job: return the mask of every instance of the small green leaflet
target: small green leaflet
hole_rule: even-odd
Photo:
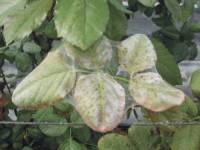
[[[83,145],[81,145],[71,138],[67,140],[66,140],[61,144],[60,145],[58,148],[58,150],[85,150],[83,147]]]
[[[95,73],[88,75],[84,75],[80,76],[76,84],[74,96],[75,98],[75,106],[77,111],[79,112],[85,123],[95,131],[104,132],[112,130],[114,128],[120,123],[124,113],[125,105],[125,92],[123,87],[112,78],[113,77],[108,74],[102,73],[98,72],[100,73]]]
[[[14,91],[12,99],[13,103],[20,107],[27,108],[32,109],[30,108],[35,108],[46,107],[50,105],[52,105],[57,101],[61,100],[70,92],[73,87],[75,82],[76,76],[75,70],[70,66],[69,65],[59,50],[55,50],[57,51],[50,52],[40,65],[29,74],[17,87]]]
[[[190,83],[190,85],[192,92],[195,96],[200,97],[200,83],[199,85],[200,81],[200,70],[196,70],[192,75]]]
[[[27,36],[36,28],[40,25],[45,18],[52,5],[52,0],[38,0],[32,2],[23,10],[21,10],[14,14],[10,17],[9,21],[6,22],[4,26],[4,31],[3,31],[6,42],[7,45],[13,41],[19,39],[21,39]]]
[[[153,136],[152,133],[155,129],[153,127],[149,126],[133,126],[135,125],[131,126],[128,130],[128,136],[131,142],[136,148],[138,150],[154,150],[155,148],[154,149],[153,145],[157,138],[154,134]]]
[[[72,44],[76,46],[81,48],[82,50],[86,50],[94,44],[94,42],[98,40],[102,35],[106,28],[107,23],[109,18],[109,12],[108,5],[106,0],[57,0],[57,2],[55,12],[55,23],[58,34],[58,36],[62,37]]]
[[[174,135],[171,147],[172,149],[173,150],[199,150],[200,148],[200,131],[199,133],[200,129],[200,126],[196,125],[198,126],[188,126],[182,127],[182,128],[177,130]]]
[[[98,149],[101,150],[136,150],[132,145],[128,137],[127,136],[114,133],[110,133],[112,134],[107,134],[105,135],[99,140],[98,145]]]

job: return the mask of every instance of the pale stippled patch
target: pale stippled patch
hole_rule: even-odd
[[[76,85],[74,97],[75,97],[75,107],[82,117],[85,123],[89,126],[94,130],[101,132],[104,132],[112,130],[114,128],[120,123],[124,113],[125,103],[125,92],[122,86],[115,81],[110,75],[103,73],[93,73],[93,74],[81,76],[78,80]]]
[[[162,79],[160,75],[157,73],[147,72],[149,73],[144,73],[138,74],[132,78],[130,82],[129,89],[130,93],[136,102],[137,103],[142,106],[148,109],[153,111],[158,112],[164,111],[170,108],[181,105],[184,101],[185,97],[184,93],[180,90],[173,87]]]

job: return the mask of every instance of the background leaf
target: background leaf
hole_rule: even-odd
[[[45,18],[52,5],[52,0],[36,0],[38,1],[34,1],[23,10],[19,11],[13,15],[12,15],[11,19],[9,19],[8,23],[7,21],[4,27],[4,36],[7,44],[11,43],[13,40],[20,39],[24,38],[24,37],[29,35],[32,31],[40,25]]]
[[[130,140],[134,146],[137,150],[153,150],[155,149],[154,144],[158,139],[159,138],[151,133],[154,132],[155,129],[152,127],[146,127],[134,126],[134,125],[128,129],[128,136]]]
[[[200,146],[200,142],[199,144],[200,138],[200,127],[198,126],[187,126],[177,130],[174,135],[172,144],[171,146],[172,150],[199,150]]]
[[[98,149],[101,150],[135,150],[135,149],[131,144],[127,136],[122,135],[113,133],[109,134],[107,134],[100,139],[98,143]]]
[[[174,58],[169,52],[167,48],[158,40],[157,39],[153,39],[152,41],[154,45],[157,55],[158,59],[156,65],[156,67],[159,73],[163,78],[165,80],[171,84],[174,85],[178,85],[182,84],[182,80],[180,71],[178,66]]]
[[[115,41],[121,40],[125,35],[126,37],[127,31],[126,33],[127,29],[127,25],[128,25],[127,19],[124,13],[115,8],[115,7],[111,5],[109,6],[110,10],[110,17],[106,30],[105,34],[109,37],[107,38],[109,38],[113,40],[117,40]]]
[[[62,37],[74,45],[79,47],[83,50],[85,50],[92,46],[101,36],[105,30],[109,17],[109,11],[108,7],[107,2],[106,0],[97,0],[93,1],[87,0],[75,0],[77,1],[71,0],[58,0],[57,3],[56,8],[55,19],[55,23],[58,34],[58,36]]]

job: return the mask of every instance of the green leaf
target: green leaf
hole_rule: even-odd
[[[1,9],[0,14],[0,26],[4,24],[8,19],[8,16],[12,15],[18,11],[19,11],[24,8],[26,1],[27,0],[0,0],[0,11]]]
[[[91,137],[92,134],[91,133],[90,129],[87,127],[85,126],[81,128],[72,128],[72,136],[79,141],[83,143],[89,142],[88,141]]]
[[[33,119],[37,121],[41,121],[49,114],[53,114],[54,111],[52,107],[49,107],[45,109],[41,109],[37,111],[36,110],[36,114],[35,112],[32,117],[33,117]]]
[[[162,77],[162,78],[168,82],[173,85],[178,85],[182,84],[182,80],[179,68],[174,58],[169,52],[168,50],[159,40],[153,39],[152,41],[154,45],[154,47],[156,51],[158,59],[157,62],[156,67],[159,73]]]
[[[24,52],[32,54],[39,53],[41,50],[40,46],[33,42],[26,42],[25,44],[24,42],[23,49]]]
[[[54,113],[54,111],[52,107],[49,107],[49,108],[37,110],[35,114],[33,114],[33,118],[35,121],[42,122],[47,122],[45,121],[54,123],[57,122],[67,122],[67,121],[64,117],[58,116],[58,115]],[[48,136],[55,137],[60,136],[66,132],[68,128],[68,126],[64,125],[40,125],[39,127],[42,132],[43,133]]]
[[[1,141],[7,139],[11,134],[11,130],[10,130],[6,128],[2,129],[0,131],[0,137]]]
[[[63,112],[67,112],[68,113],[72,112],[73,108],[71,104],[69,102],[70,97],[68,96],[61,101],[55,104],[54,107],[55,108],[60,111]]]
[[[92,73],[94,74],[86,75],[82,75],[77,81],[74,95],[75,99],[75,107],[82,117],[85,123],[95,131],[104,132],[111,130],[117,126],[120,123],[124,113],[125,101],[125,92],[122,86],[115,81],[110,75],[103,73]]]
[[[153,127],[145,127],[133,126],[135,125],[131,126],[128,130],[128,135],[130,140],[134,146],[137,150],[154,150],[153,145],[157,139],[157,137],[151,133],[155,130]]]
[[[150,7],[155,7],[155,5],[157,1],[158,0],[138,0],[139,2],[145,6]]]
[[[173,19],[177,22],[181,22],[182,20],[182,11],[178,1],[176,0],[164,0],[166,6],[169,11],[172,15]]]
[[[180,43],[176,43],[174,46],[173,44],[171,50],[173,54],[173,55],[178,63],[179,62],[180,62],[188,58],[189,54],[189,49],[186,43],[182,42]]]
[[[149,69],[153,68],[156,64],[157,57],[153,45],[147,36],[146,36],[142,34],[136,34],[123,41],[119,47],[119,61],[121,68],[131,74],[132,74]]]
[[[187,126],[177,130],[174,135],[172,144],[171,146],[172,150],[199,150],[200,146],[200,134],[199,130],[200,132],[200,127],[198,126]]]
[[[35,69],[20,83],[14,91],[12,99],[13,103],[20,107],[27,108],[35,108],[46,107],[50,105],[52,105],[56,102],[63,99],[72,89],[74,85],[76,77],[76,74],[74,69],[67,62],[65,57],[61,53],[59,49],[57,50],[49,53],[47,56],[39,66]]]
[[[182,12],[183,14],[182,19],[186,21],[190,16],[192,16],[194,10],[195,0],[184,0],[183,2],[183,6],[180,8],[182,8]]]
[[[27,36],[36,28],[40,25],[45,18],[52,5],[52,0],[36,0],[38,1],[34,1],[23,10],[19,11],[13,15],[5,25],[4,28],[4,36],[7,44],[11,43],[12,41],[17,39],[21,39]]]
[[[66,132],[68,128],[68,126],[64,125],[40,125],[39,127],[42,132],[46,135],[48,136],[55,137],[60,136]],[[57,122],[65,122],[66,124],[67,120],[66,119],[58,115],[54,114],[48,114],[40,121],[46,121],[54,123]]]
[[[23,72],[27,71],[27,70],[29,67],[31,63],[31,59],[29,55],[25,53],[20,53],[22,52],[18,53],[17,54],[15,58],[16,67],[21,71]]]
[[[108,35],[106,36],[113,40],[117,40],[115,41],[121,40],[125,35],[126,37],[127,26],[128,22],[127,24],[127,19],[124,13],[115,8],[114,6],[110,5],[110,17],[106,30],[105,34]]]
[[[148,73],[144,73],[136,74],[138,75],[132,77],[130,81],[129,90],[131,95],[138,104],[146,108],[156,112],[164,111],[172,107],[181,105],[184,101],[185,100],[185,96],[183,92],[173,87],[167,83],[161,78],[159,74],[150,72],[146,72]]]
[[[101,69],[111,60],[112,56],[112,46],[110,42],[107,38],[103,37],[105,38],[103,38],[95,43],[95,45],[90,48],[86,51],[82,51],[78,48],[74,47],[69,43],[64,43],[65,49],[65,50],[67,54],[79,67],[87,69]]]
[[[100,139],[98,143],[98,149],[101,150],[133,150],[136,148],[133,148],[127,136],[122,135],[113,133],[109,134],[107,134]]]
[[[200,70],[196,70],[198,71],[195,71],[192,75],[190,83],[190,85],[192,92],[195,96],[200,97],[200,83],[199,85],[200,81]]]
[[[70,120],[72,123],[83,124],[84,124],[84,123],[79,113],[75,110],[71,112],[70,116]],[[77,128],[77,127],[78,126],[74,127]],[[79,129],[79,126],[78,127]],[[81,127],[82,127],[82,126],[81,125]]]
[[[172,15],[173,19],[177,22],[183,22],[187,21],[188,18],[192,15],[194,8],[195,1],[193,0],[187,0],[183,1],[183,5],[182,6],[180,5],[178,0],[164,0],[165,4],[169,11]]]
[[[81,145],[74,140],[70,138],[70,139],[66,141],[59,146],[58,150],[85,150],[81,147],[83,146]]]
[[[125,6],[124,7],[121,0],[109,0],[110,4],[114,6],[115,8],[124,13],[131,14],[133,14],[132,11],[128,10]]]
[[[198,115],[198,108],[196,104],[195,103],[191,98],[187,97],[185,101],[181,106],[182,107],[180,107],[182,111],[188,114],[192,117],[194,117]]]
[[[58,36],[60,36],[67,40],[69,42],[79,47],[83,50],[85,50],[92,46],[94,43],[96,41],[101,37],[106,28],[107,23],[109,18],[109,12],[108,5],[106,0],[58,0],[57,3],[55,13],[55,23],[58,34]]]
[[[34,150],[32,148],[25,146],[27,147],[23,147],[22,150]]]
[[[43,34],[45,34],[47,37],[52,38],[56,38],[57,37],[57,33],[55,27],[54,21],[52,20],[49,22],[47,21],[43,23],[41,27],[36,31]]]

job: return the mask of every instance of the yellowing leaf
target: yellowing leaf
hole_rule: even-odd
[[[78,48],[77,47],[73,47],[71,44],[67,43],[65,43],[65,49],[68,56],[74,60],[76,64],[78,64],[81,68],[92,69],[99,69],[103,68],[105,64],[106,64],[111,60],[112,56],[112,46],[109,40],[105,38],[103,38],[103,39],[99,41],[93,46],[86,51],[82,51]]]
[[[155,66],[157,58],[156,53],[152,44],[148,37],[142,34],[136,34],[123,41],[119,47],[119,61],[121,68],[130,73],[135,73],[149,69]]]
[[[74,95],[75,99],[75,106],[77,110],[80,114],[86,124],[92,128],[92,129],[97,131],[104,132],[111,130],[117,126],[120,123],[124,113],[125,101],[125,92],[122,86],[115,81],[110,75],[103,73],[93,73],[93,74],[81,76],[78,80],[76,86]]]
[[[92,46],[94,42],[98,40],[102,35],[105,30],[109,17],[109,12],[108,5],[106,0],[57,0],[56,8],[55,13],[55,23],[58,34],[60,36],[67,40],[69,42],[79,47],[83,50],[85,50]]]
[[[35,69],[18,85],[13,94],[12,100],[14,104],[15,104],[20,107],[27,108],[36,108],[45,107],[49,105],[53,105],[56,101],[62,100],[71,90],[73,87],[75,82],[76,74],[73,68],[67,64],[66,60],[65,59],[61,54],[59,50],[55,50],[57,51],[50,52],[40,65]]]
[[[29,35],[32,31],[40,25],[45,18],[52,5],[52,0],[36,0],[38,1],[34,1],[23,10],[21,10],[14,14],[10,17],[9,21],[6,22],[4,29],[4,33],[5,39],[7,44],[11,43],[13,40],[20,39],[24,38],[24,37]]]
[[[173,87],[167,83],[161,78],[159,74],[150,72],[148,73],[144,73],[138,74],[131,79],[130,82],[129,89],[130,93],[136,102],[142,106],[153,111],[157,112],[164,111],[172,107],[181,105],[184,101],[185,97],[183,92]]]

